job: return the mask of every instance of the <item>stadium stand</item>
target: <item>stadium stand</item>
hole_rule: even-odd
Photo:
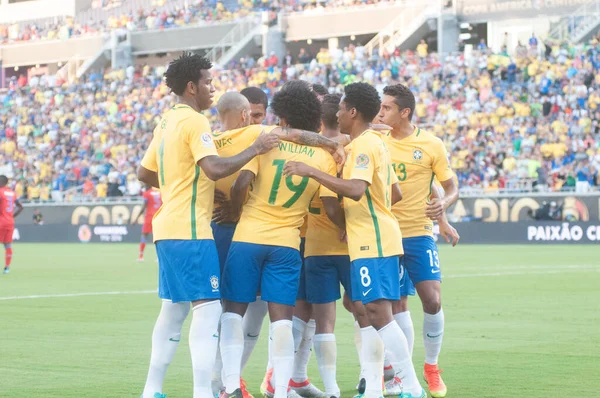
[[[544,45],[519,46],[510,57],[505,50],[494,54],[483,43],[477,51],[447,55],[442,65],[436,53],[427,53],[427,49],[368,55],[362,46],[351,45],[333,54],[323,48],[316,54],[308,54],[304,49],[281,60],[274,55],[256,60],[243,58],[224,69],[216,69],[214,79],[218,94],[251,86],[260,86],[270,96],[287,80],[300,79],[323,84],[332,92],[340,92],[345,84],[361,80],[371,83],[380,90],[389,83],[404,82],[417,94],[416,123],[431,130],[446,142],[461,188],[492,192],[500,189],[552,191],[577,189],[583,191],[600,184],[600,73],[599,41],[595,39],[588,43],[577,45],[547,41]],[[30,200],[58,198],[138,195],[141,188],[135,177],[135,170],[159,115],[173,103],[162,81],[163,67],[144,66],[90,75],[86,82],[70,85],[51,77],[12,80],[8,91],[0,95],[1,172],[14,178],[17,195]],[[218,129],[215,111],[211,109],[210,119]]]

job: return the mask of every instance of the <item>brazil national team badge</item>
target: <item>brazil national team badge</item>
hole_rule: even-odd
[[[423,157],[423,152],[419,149],[415,149],[413,152],[413,159],[416,161],[421,161]]]
[[[201,135],[201,140],[204,146],[209,147],[213,145],[213,143],[211,133],[207,132],[206,132]]]
[[[365,154],[359,154],[356,158],[356,168],[359,169],[365,169],[368,167],[369,161],[369,157]]]
[[[210,277],[210,281],[213,292],[214,292],[218,291],[219,287],[219,278],[216,276],[214,275]]]

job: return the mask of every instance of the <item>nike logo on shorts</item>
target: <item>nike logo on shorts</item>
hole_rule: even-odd
[[[363,291],[362,293],[364,298],[372,289],[373,288],[369,289],[367,291]]]

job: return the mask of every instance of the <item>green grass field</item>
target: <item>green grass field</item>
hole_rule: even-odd
[[[595,395],[600,389],[598,378],[600,351],[600,260],[597,246],[477,246],[441,247],[440,256],[445,277],[443,291],[446,331],[440,362],[450,397],[490,397],[513,396],[542,397],[550,395],[572,396]],[[149,359],[151,331],[161,303],[155,293],[157,264],[151,247],[147,248],[146,263],[136,263],[137,245],[74,244],[70,245],[16,244],[12,273],[0,276],[0,397],[139,397],[144,383]],[[351,318],[340,305],[337,328],[338,344],[338,380],[344,397],[352,397],[358,374],[358,366]],[[185,331],[177,355],[168,372],[165,391],[170,398],[191,397],[192,387],[191,361]],[[266,327],[244,375],[256,397],[266,362]],[[420,335],[422,317],[418,299],[413,299],[411,306],[417,336],[414,359],[419,374],[423,365],[423,350]],[[315,383],[322,386],[313,355],[309,372]]]

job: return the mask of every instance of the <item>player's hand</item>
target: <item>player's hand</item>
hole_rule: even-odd
[[[444,219],[438,222],[439,226],[439,233],[444,239],[447,243],[451,243],[453,247],[459,242],[460,236],[455,228],[453,227]]]
[[[443,215],[445,210],[444,207],[442,200],[438,198],[434,198],[429,201],[425,210],[425,215],[432,220],[438,220]]]
[[[312,168],[304,163],[292,161],[286,162],[284,167],[283,172],[286,177],[295,175],[304,177],[305,176],[309,176]]]
[[[340,242],[346,243],[347,245],[348,241],[347,232],[344,230],[340,230],[339,239],[340,237]]]
[[[227,195],[222,191],[218,189],[215,189],[214,196],[214,203],[217,204],[222,204],[226,202],[227,200]]]
[[[338,166],[338,172],[340,172],[345,163],[346,159],[346,154],[344,146],[342,144],[338,143],[338,144],[335,151],[331,153],[334,159]]]
[[[266,153],[278,146],[280,141],[279,137],[277,135],[269,133],[269,134],[265,133],[264,131],[260,134],[252,145],[252,146],[256,151],[258,156]]]
[[[220,207],[214,209],[213,212],[212,221],[218,224],[225,223],[231,223],[235,222],[237,217],[234,213],[231,206],[231,202],[225,200]]]
[[[370,127],[372,130],[381,131],[386,131],[391,130],[393,129],[389,126],[384,124],[371,124]]]

